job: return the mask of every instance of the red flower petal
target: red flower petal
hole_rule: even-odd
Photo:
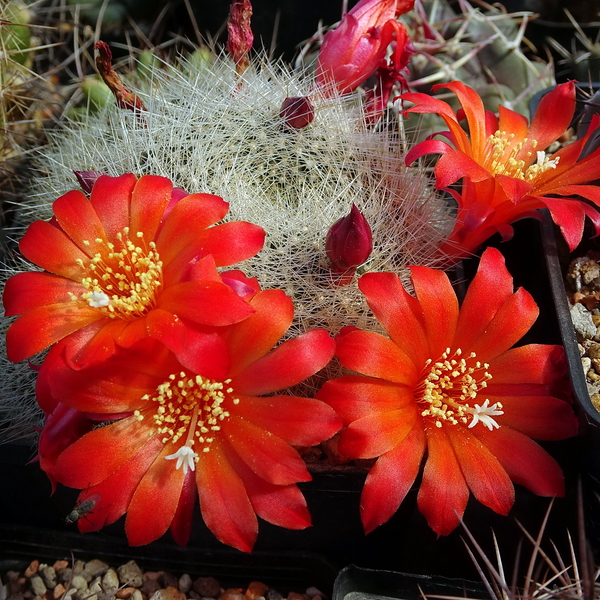
[[[336,337],[336,354],[343,366],[368,376],[382,379],[399,384],[414,385],[419,374],[415,368],[414,364],[398,347],[393,341],[379,334],[356,329],[348,332],[343,331]]]
[[[544,440],[558,440],[577,435],[578,431],[578,423],[571,406],[565,401],[551,396],[494,396],[489,394],[490,405],[501,401],[504,413],[496,419],[501,426],[508,426],[532,438]]]
[[[205,281],[192,281],[175,284],[165,289],[158,298],[158,307],[181,318],[188,319],[196,323],[213,326],[224,326],[242,321],[254,313],[254,309],[245,300],[241,298],[228,286],[220,282],[203,280]]]
[[[380,456],[368,474],[363,490],[360,503],[361,518],[365,533],[369,533],[382,524],[389,520],[398,508],[413,484],[418,474],[425,449],[426,440],[420,419],[408,434],[395,448]]]
[[[132,191],[130,207],[130,238],[135,241],[137,232],[142,232],[146,244],[154,240],[165,210],[170,200],[173,187],[171,181],[164,177],[149,175],[143,175],[136,183]]]
[[[87,254],[80,250],[60,229],[45,221],[34,221],[27,230],[19,244],[20,251],[27,259],[45,270],[78,282],[86,275],[86,270],[75,261],[81,260],[86,267],[89,262]]]
[[[125,527],[129,545],[136,546],[147,544],[161,537],[168,529],[172,521],[179,502],[184,480],[184,474],[183,469],[176,469],[172,461],[164,459],[175,450],[172,444],[166,444],[136,488],[128,508]]]
[[[88,325],[105,318],[101,311],[81,304],[72,302],[68,304],[58,304],[42,307],[29,311],[24,315],[18,318],[8,329],[6,338],[7,354],[10,361],[18,362],[40,352],[70,334]]]
[[[441,355],[451,343],[455,335],[459,310],[456,295],[446,274],[440,271],[420,266],[412,266],[411,271],[411,277],[417,297],[422,309],[427,335],[427,340],[429,348],[429,356],[434,359]]]
[[[243,221],[234,221],[206,229],[198,238],[202,248],[213,255],[217,266],[229,266],[243,261],[256,255],[262,248],[264,244],[265,232],[262,227]]]
[[[196,477],[200,501],[200,507],[203,519],[207,526],[222,543],[227,544],[245,552],[251,552],[258,532],[258,523],[243,482],[227,460],[218,444],[212,443],[209,452],[203,454],[197,466]]]
[[[388,452],[402,441],[414,426],[418,418],[416,403],[398,409],[383,413],[375,413],[361,418],[354,421],[341,433],[339,441],[339,451],[350,458],[374,458]]]
[[[195,479],[195,473],[189,470],[185,477],[178,505],[170,527],[171,534],[176,543],[182,547],[186,547],[190,537],[197,494]]]
[[[196,328],[192,324],[187,324],[173,314],[161,309],[155,309],[148,314],[146,321],[148,335],[160,341],[168,347],[176,356],[181,365],[195,373],[217,380],[226,379],[230,364],[227,348],[221,336],[213,330]]]
[[[266,290],[258,293],[251,299],[250,303],[255,313],[243,321],[227,329],[226,340],[229,350],[232,367],[231,376],[234,377],[272,349],[289,327],[292,321],[294,312],[292,299],[281,290]]]
[[[101,222],[110,241],[115,241],[117,233],[122,232],[125,227],[129,226],[129,211],[131,195],[137,181],[134,174],[125,174],[118,177],[102,176],[97,179],[91,192],[90,201]]]
[[[564,375],[564,369],[556,367],[564,363],[564,350],[562,346],[552,345],[530,344],[508,350],[495,359],[492,364],[493,377],[491,385],[507,383],[509,384],[530,383],[546,384]]]
[[[523,337],[525,333],[529,330],[537,318],[539,310],[531,295],[520,287],[499,309],[487,328],[484,335],[475,340],[470,349],[483,361],[490,362],[507,350]]]
[[[140,422],[134,417],[129,417],[90,432],[66,449],[58,459],[56,467],[56,475],[58,480],[65,485],[82,489],[86,489],[99,483],[109,477],[119,469],[121,465],[137,453],[148,441],[154,431],[153,425]],[[98,452],[102,448],[110,448],[110,452]]]
[[[303,529],[311,525],[311,517],[303,495],[296,485],[289,485],[283,486],[270,483],[261,478],[246,465],[233,450],[225,447],[228,459],[243,482],[253,508],[257,515],[272,524],[294,530]]]
[[[414,396],[412,389],[385,381],[373,379],[361,376],[347,376],[327,381],[316,395],[317,399],[322,400],[331,406],[343,420],[345,426],[356,420],[372,414],[392,411],[414,403]]]
[[[221,425],[223,433],[231,446],[247,465],[260,477],[276,485],[287,485],[302,481],[310,481],[311,477],[307,470],[304,462],[293,448],[271,433],[239,417],[233,415]]]
[[[405,291],[398,276],[392,273],[368,273],[359,279],[358,284],[376,318],[394,342],[405,354],[411,358],[415,365],[422,365],[429,358],[427,341],[421,306],[417,300]]]
[[[2,300],[4,308],[5,316],[14,316],[42,306],[72,302],[70,294],[80,295],[84,290],[82,285],[70,279],[43,272],[33,271],[15,274],[7,280],[4,291]]]
[[[154,461],[164,446],[160,440],[159,436],[153,436],[128,460],[123,463],[113,474],[94,486],[84,489],[80,497],[97,492],[100,496],[100,500],[94,510],[84,519],[80,519],[78,525],[81,532],[96,531],[118,520],[127,510],[134,492],[142,478]]]
[[[507,515],[514,502],[514,488],[508,475],[496,458],[479,440],[471,435],[464,427],[451,425],[444,428],[460,465],[461,470],[469,487],[478,501],[500,514]]]
[[[287,443],[296,446],[312,446],[330,438],[341,428],[342,422],[333,409],[323,402],[315,399],[285,395],[258,397],[241,396],[239,405],[235,407],[236,415],[279,437]]]
[[[484,427],[472,433],[480,439],[499,461],[515,483],[525,486],[534,493],[541,496],[564,496],[565,492],[564,476],[560,467],[553,458],[538,445],[525,435],[506,427],[491,431]]]
[[[422,480],[417,499],[420,512],[425,516],[430,527],[439,535],[447,535],[459,524],[459,520],[464,513],[469,497],[469,489],[466,483],[456,456],[446,435],[445,428],[430,427],[426,429],[428,456],[425,466]]]
[[[285,342],[231,378],[233,387],[242,393],[250,395],[257,395],[269,393],[284,389],[297,384],[326,366],[333,357],[335,347],[335,343],[326,330],[313,329],[304,334]]]
[[[478,182],[483,181],[492,177],[491,173],[470,156],[459,150],[449,149],[438,161],[435,166],[436,186],[439,189],[444,188],[454,183],[463,177],[467,177],[473,182]]]
[[[505,266],[504,257],[496,248],[487,248],[482,255],[477,273],[469,285],[465,298],[460,309],[459,317],[455,335],[452,344],[452,348],[460,348],[465,351],[469,350],[474,343],[485,334],[488,325],[500,308],[513,295],[513,279]]]
[[[96,252],[106,248],[103,244],[99,244],[95,239],[106,240],[106,235],[102,223],[93,207],[88,199],[81,191],[73,190],[59,198],[52,205],[53,212],[61,228],[82,251],[92,258]]]

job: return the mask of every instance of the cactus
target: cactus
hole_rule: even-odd
[[[410,87],[419,91],[430,93],[433,84],[459,80],[476,89],[489,110],[496,112],[499,104],[528,116],[529,99],[537,92],[554,84],[553,65],[528,59],[521,49],[528,21],[533,14],[528,12],[507,13],[497,7],[481,3],[485,11],[474,7],[465,0],[459,0],[460,13],[455,13],[446,0],[417,0],[414,11],[402,17],[416,51],[411,61],[408,83]]]

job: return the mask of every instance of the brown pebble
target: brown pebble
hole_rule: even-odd
[[[59,583],[54,587],[52,597],[53,595],[54,600],[58,600],[66,591],[66,589],[62,583]]]
[[[132,595],[136,588],[132,586],[127,587],[123,588],[117,590],[116,594],[115,594],[117,598],[122,599],[126,599],[130,597]]]
[[[245,600],[245,597],[243,593],[241,588],[228,588],[219,596],[219,600]]]
[[[591,401],[594,406],[596,410],[600,411],[600,394],[596,393],[590,396]]]
[[[213,598],[217,598],[221,591],[221,587],[219,582],[213,577],[200,577],[193,582],[193,590],[198,593],[200,597]]]
[[[185,600],[185,594],[183,594],[176,588],[171,586],[165,587],[167,588],[157,590],[151,597],[150,600]]]
[[[164,573],[163,571],[146,571],[144,574],[144,579],[158,581],[159,579]]]
[[[142,585],[139,589],[145,597],[151,597],[157,590],[161,589],[161,585],[158,581],[151,579],[145,579]]]
[[[39,567],[39,561],[37,560],[33,560],[25,570],[24,573],[25,577],[29,578],[36,573]]]
[[[298,593],[296,592],[290,592],[287,597],[287,600],[307,600],[309,597],[307,595]]]
[[[170,587],[178,588],[178,578],[170,572],[164,572],[159,580],[165,588]]]
[[[589,370],[587,373],[587,377],[589,380],[593,382],[600,381],[600,375],[593,370]]]
[[[268,586],[261,582],[254,581],[251,582],[246,590],[245,595],[248,600],[253,600],[256,598],[263,597],[267,590],[269,589]]]
[[[52,566],[57,572],[60,568],[61,569],[67,568],[69,566],[69,562],[65,560],[57,560]]]

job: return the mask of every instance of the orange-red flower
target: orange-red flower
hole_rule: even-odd
[[[523,288],[513,292],[512,280],[497,249],[487,249],[461,308],[445,273],[421,266],[411,269],[416,298],[407,293],[394,273],[368,273],[359,280],[359,287],[389,337],[348,327],[338,335],[336,354],[344,366],[360,373],[329,381],[316,396],[334,407],[346,424],[339,441],[339,451],[351,458],[378,458],[367,477],[361,500],[361,517],[367,533],[392,517],[415,479],[426,454],[424,470],[417,503],[433,531],[445,536],[458,525],[471,491],[479,501],[500,514],[507,514],[514,502],[513,480],[540,495],[559,496],[565,492],[560,466],[530,438],[556,440],[577,434],[577,421],[568,402],[551,395],[564,374],[563,350],[558,346],[533,344],[510,349],[528,330],[538,315],[537,305]]]
[[[221,279],[213,268],[206,274],[205,256],[210,255],[213,267],[233,264],[253,256],[263,247],[264,235],[262,228],[245,222],[233,222],[212,226],[226,216],[228,205],[221,198],[207,194],[182,195],[166,178],[148,175],[137,179],[132,173],[118,177],[100,176],[95,183],[89,199],[80,191],[71,191],[53,203],[54,218],[50,222],[36,221],[29,227],[19,245],[23,255],[46,272],[34,271],[17,274],[8,280],[3,297],[6,316],[21,315],[7,332],[7,351],[9,359],[15,362],[25,359],[81,329],[94,333],[75,359],[80,366],[109,357],[120,346],[130,346],[145,335],[170,336],[168,329],[157,332],[155,321],[170,321],[173,329],[184,327],[225,326],[246,318],[254,312],[246,301]]]
[[[45,464],[51,477],[66,485],[82,489],[80,503],[92,496],[101,499],[79,524],[81,531],[98,529],[127,513],[125,528],[131,545],[147,544],[161,536],[170,527],[174,539],[184,546],[189,536],[196,493],[205,523],[220,541],[244,551],[251,551],[258,529],[257,515],[273,524],[299,530],[311,524],[305,501],[296,483],[311,480],[304,462],[292,447],[317,444],[338,432],[342,421],[329,406],[317,400],[273,393],[302,381],[326,365],[333,356],[335,343],[325,330],[312,330],[271,350],[290,325],[293,315],[293,303],[280,289],[251,293],[248,300],[255,312],[245,320],[219,330],[220,343],[207,348],[186,333],[170,350],[156,339],[144,338],[128,349],[122,349],[101,364],[75,370],[70,368],[68,354],[86,342],[84,331],[77,333],[71,343],[55,345],[44,363],[40,377],[44,391],[60,401],[54,410],[68,409],[98,419],[103,417],[114,422],[89,432],[47,457]],[[165,319],[160,326],[170,328],[170,323]]]
[[[596,117],[584,138],[568,145],[548,156],[545,152],[549,145],[565,133],[571,122],[575,108],[575,89],[573,81],[559,85],[542,99],[530,125],[525,117],[503,106],[499,106],[499,118],[484,109],[482,100],[474,90],[459,81],[437,85],[433,89],[448,88],[456,94],[463,109],[456,114],[447,103],[426,94],[404,93],[401,99],[414,103],[406,112],[440,114],[450,130],[445,134],[453,145],[440,140],[429,139],[416,145],[405,157],[408,164],[425,154],[436,153],[442,154],[435,167],[436,185],[441,189],[463,178],[463,191],[454,195],[458,203],[457,224],[443,250],[460,258],[472,252],[492,234],[499,232],[506,238],[513,234],[509,223],[536,213],[536,209],[547,207],[572,250],[581,239],[585,217],[590,217],[600,232],[600,215],[595,207],[571,196],[580,196],[600,206],[600,187],[585,184],[600,178],[600,149],[580,159],[588,138],[600,123]],[[469,131],[467,133],[458,122],[465,116]]]

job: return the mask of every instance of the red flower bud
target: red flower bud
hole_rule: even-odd
[[[307,97],[288,97],[283,102],[280,111],[280,116],[289,127],[296,129],[300,129],[305,127],[311,123],[314,119],[314,112],[313,107],[310,101]]]
[[[228,32],[227,49],[235,64],[237,73],[241,75],[249,65],[249,60],[248,55],[253,43],[253,35],[250,23],[252,12],[252,6],[250,0],[233,0],[230,8],[229,19],[227,25]]]
[[[327,234],[325,247],[327,255],[331,262],[331,270],[341,274],[353,274],[357,267],[367,260],[372,250],[372,233],[369,224],[357,207],[353,204],[349,214],[335,222]]]
[[[91,193],[94,184],[99,177],[105,173],[98,171],[73,171],[83,191],[87,194]]]

